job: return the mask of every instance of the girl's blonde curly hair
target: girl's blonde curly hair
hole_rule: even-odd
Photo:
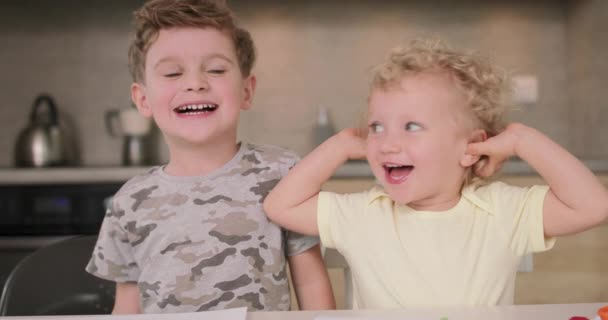
[[[454,79],[467,98],[472,124],[475,129],[483,129],[487,134],[488,138],[494,136],[503,131],[506,125],[505,117],[509,108],[507,98],[511,90],[506,72],[492,65],[487,59],[477,54],[469,52],[461,52],[450,48],[443,42],[439,40],[424,40],[418,39],[413,41],[407,46],[400,46],[391,50],[386,60],[381,64],[374,68],[371,90],[380,89],[386,90],[399,85],[404,76],[426,72],[445,73]],[[479,180],[475,172],[488,161],[483,157],[468,171],[465,185]]]

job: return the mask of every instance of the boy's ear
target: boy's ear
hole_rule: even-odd
[[[131,84],[131,97],[132,101],[135,105],[140,113],[145,117],[152,117],[152,111],[148,103],[144,85],[136,82]]]
[[[470,133],[468,140],[468,144],[482,142],[487,140],[487,133],[482,129],[476,129]],[[473,165],[478,162],[482,155],[475,155],[467,154],[466,149],[461,158],[460,162],[461,166],[465,167],[469,167]]]
[[[257,81],[255,75],[251,74],[244,80],[244,96],[243,103],[241,109],[245,110],[250,109],[252,104],[253,98],[255,92]]]

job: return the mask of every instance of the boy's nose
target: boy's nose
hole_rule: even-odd
[[[206,78],[206,77],[202,76],[198,75],[200,76],[194,76],[189,79],[186,85],[186,90],[189,91],[203,91],[209,89],[209,83]]]

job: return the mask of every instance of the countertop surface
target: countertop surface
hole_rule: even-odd
[[[608,303],[584,303],[582,304],[515,305],[511,306],[477,307],[447,307],[411,308],[400,310],[340,310],[322,311],[246,312],[234,309],[222,312],[214,311],[197,313],[130,315],[93,315],[71,316],[41,316],[21,317],[17,319],[56,320],[63,319],[67,320],[78,319],[148,320],[176,319],[180,320],[195,319],[217,319],[282,320],[286,319],[295,320],[422,320],[487,320],[491,319],[514,320],[567,320],[574,316],[582,316],[595,320],[597,310]],[[2,319],[14,319],[11,317],[0,317]]]
[[[41,184],[64,183],[119,183],[124,182],[136,175],[146,172],[151,167],[117,167],[79,167],[45,168],[0,168],[0,184],[4,185],[13,184],[29,184],[36,183]],[[336,179],[361,178],[366,178],[373,179],[373,175],[371,169],[366,161],[349,161],[340,167],[332,177]],[[512,160],[505,163],[502,169],[501,173],[505,175],[536,175],[535,171],[523,161],[516,161]],[[589,160],[584,162],[587,166],[598,175],[608,175],[608,161],[602,160]]]
[[[74,183],[121,183],[139,174],[145,173],[152,166],[142,167],[123,167],[118,166],[114,167],[65,167],[43,168],[0,168],[0,185],[39,184],[48,184],[63,183],[67,184]],[[347,163],[338,169],[332,178],[373,178],[373,175],[366,161],[354,161]]]
[[[247,312],[247,320],[277,320],[281,319],[300,320],[396,320],[485,320],[495,319],[508,320],[567,320],[574,316],[583,316],[594,320],[598,309],[608,304],[606,303],[586,303],[582,304],[562,304],[528,305],[499,306],[485,307],[443,307],[409,308],[402,310],[351,310],[317,311],[275,312]]]

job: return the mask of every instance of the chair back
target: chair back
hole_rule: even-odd
[[[338,304],[338,308],[350,309],[354,309],[354,286],[352,280],[352,275],[351,270],[345,258],[335,249],[322,247],[321,250],[326,267],[330,269],[334,268],[343,269],[344,277],[343,289],[340,289],[334,286],[335,291],[334,291],[337,304]],[[343,301],[338,301],[341,296]],[[343,306],[339,304],[343,302]]]
[[[0,316],[68,315],[97,314],[110,314],[114,303],[115,283],[92,276],[84,270],[90,258],[98,236],[90,236],[77,236],[40,248],[25,258],[13,269],[4,286],[0,300]]]

